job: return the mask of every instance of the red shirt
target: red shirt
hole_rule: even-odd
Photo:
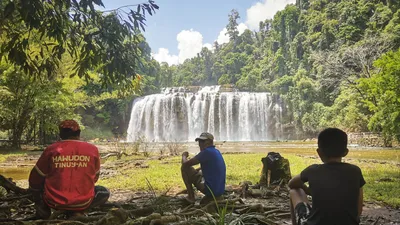
[[[88,143],[76,140],[64,140],[53,144],[45,149],[31,173],[29,179],[29,184],[32,189],[40,189],[44,187],[44,194],[43,198],[48,205],[53,208],[67,210],[83,210],[88,208],[94,197],[94,186],[98,178],[100,166],[100,159],[97,147]]]

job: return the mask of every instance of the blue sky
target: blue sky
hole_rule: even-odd
[[[216,40],[223,43],[228,41],[224,29],[228,21],[228,15],[232,9],[237,9],[241,17],[238,31],[242,32],[246,29],[257,29],[258,22],[272,17],[279,10],[283,9],[286,4],[295,2],[295,0],[155,0],[156,4],[160,7],[156,14],[147,18],[147,25],[145,34],[146,38],[152,49],[153,57],[160,62],[164,61],[170,64],[177,64],[182,62],[186,59],[194,56],[200,51],[202,47],[207,47],[211,48],[211,44]],[[114,9],[126,5],[130,5],[144,2],[144,0],[102,0],[107,9]]]

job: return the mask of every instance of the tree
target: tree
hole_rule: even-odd
[[[121,86],[127,88],[132,87],[132,80],[136,75],[136,66],[130,57],[139,61],[138,48],[139,41],[127,42],[125,40],[138,40],[139,30],[144,30],[146,13],[152,15],[158,7],[153,0],[149,0],[147,4],[136,4],[136,11],[127,6],[121,7],[115,10],[99,12],[94,7],[104,7],[102,0],[68,0],[64,1],[18,0],[4,0],[0,5],[0,32],[4,38],[0,45],[0,56],[7,59],[13,64],[21,67],[26,74],[39,78],[47,74],[49,78],[53,77],[64,53],[69,54],[74,60],[73,74],[90,81],[89,70],[97,71],[102,74],[101,81],[104,86],[111,85],[117,83]],[[34,41],[39,47],[39,52],[32,48],[32,36],[36,37]],[[48,58],[45,53],[51,51],[52,57]]]
[[[225,34],[228,34],[230,39],[231,40],[235,41],[238,37],[239,36],[239,32],[237,28],[238,26],[237,20],[240,18],[238,11],[234,9],[232,9],[230,14],[229,17],[229,22],[227,26],[226,25],[227,33]]]
[[[400,75],[400,49],[395,52],[389,52],[384,55],[374,63],[375,67],[378,68],[378,72],[373,74],[371,78],[362,78],[358,81],[360,89],[365,90],[367,97],[364,101],[365,105],[370,109],[373,114],[369,122],[369,126],[371,130],[382,132],[386,146],[391,146],[393,138],[400,140]]]
[[[325,126],[335,126],[351,132],[361,132],[374,131],[383,132],[385,136],[394,138],[398,132],[395,127],[397,106],[391,93],[384,88],[380,90],[390,105],[377,109],[369,107],[369,101],[375,108],[383,104],[382,96],[369,93],[382,85],[375,77],[382,73],[382,59],[380,64],[374,62],[390,50],[397,50],[400,46],[400,5],[399,1],[335,0],[297,0],[295,4],[291,4],[275,14],[274,18],[259,23],[259,31],[246,30],[241,36],[237,31],[239,15],[235,9],[230,13],[227,28],[230,42],[220,45],[215,45],[214,52],[203,52],[179,66],[174,66],[174,85],[235,84],[240,91],[268,91],[284,100],[284,104],[281,124],[298,133],[312,136]],[[394,78],[385,73],[384,82]]]
[[[35,138],[40,135],[40,143],[44,144],[46,133],[52,135],[57,129],[57,125],[61,119],[72,118],[79,119],[79,115],[75,114],[75,109],[83,103],[86,99],[78,88],[84,83],[79,77],[69,78],[69,77],[50,80],[46,79],[39,80],[28,75],[14,66],[2,61],[0,65],[0,86],[7,91],[7,95],[3,96],[0,100],[1,109],[0,118],[0,128],[3,130],[9,130],[13,147],[20,148],[21,140],[24,134],[29,141],[30,137]]]

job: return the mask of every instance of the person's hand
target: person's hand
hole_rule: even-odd
[[[182,157],[188,157],[189,155],[190,154],[186,151],[182,153]]]

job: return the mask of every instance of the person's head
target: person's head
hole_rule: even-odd
[[[348,152],[347,143],[348,141],[347,134],[343,131],[337,128],[328,128],[324,130],[318,135],[318,149],[317,151],[322,161],[324,162],[330,159],[341,159],[341,158],[346,156]]]
[[[207,132],[203,132],[199,137],[194,140],[199,143],[199,146],[201,151],[208,147],[209,147],[214,145],[213,140],[214,140],[214,136],[211,134]]]
[[[80,133],[81,131],[79,125],[76,121],[72,120],[65,120],[61,122],[59,126],[59,135],[62,140],[69,140],[67,139],[78,140],[80,137]]]

